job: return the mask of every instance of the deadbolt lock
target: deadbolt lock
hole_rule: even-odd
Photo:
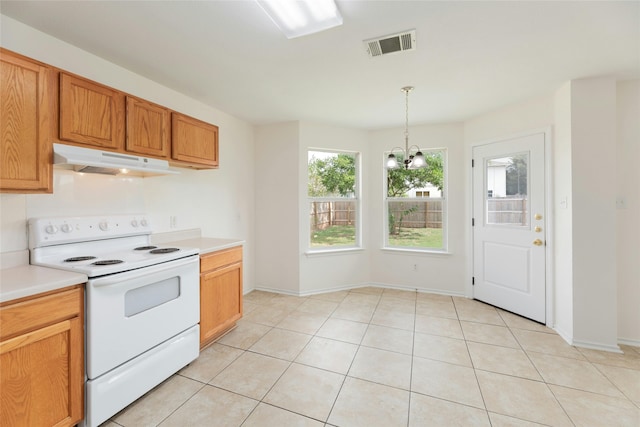
[[[542,215],[540,214],[535,214],[534,217],[535,220],[540,220],[542,219]]]
[[[542,228],[538,226],[536,226],[535,228],[534,226],[534,231],[538,233],[542,231]]]

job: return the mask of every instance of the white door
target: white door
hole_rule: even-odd
[[[545,272],[545,221],[545,135],[543,132],[530,135],[474,147],[473,156],[473,297],[477,299],[545,324],[546,293]]]

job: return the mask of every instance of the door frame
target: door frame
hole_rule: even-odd
[[[471,224],[474,209],[473,198],[473,175],[471,167],[474,147],[493,143],[504,142],[512,139],[544,133],[545,166],[545,213],[546,222],[544,238],[546,244],[545,259],[546,266],[545,270],[545,309],[546,325],[552,329],[555,325],[555,288],[554,277],[555,273],[554,256],[554,203],[552,163],[552,125],[544,128],[540,128],[470,143],[467,147],[466,153],[467,161],[467,198],[469,205],[466,216],[467,232],[467,250],[470,255],[467,261],[467,268],[465,292],[465,297],[472,298],[474,293],[472,285],[474,254],[473,228]]]

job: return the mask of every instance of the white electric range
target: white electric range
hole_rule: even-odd
[[[144,215],[112,215],[79,217],[35,218],[29,220],[30,264],[87,274],[85,310],[85,344],[86,400],[84,425],[96,427],[197,357],[199,353],[199,261],[197,248],[155,246],[150,244],[151,226]]]

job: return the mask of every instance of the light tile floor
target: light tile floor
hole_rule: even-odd
[[[127,426],[316,426],[370,427],[475,426],[640,426],[640,348],[623,346],[624,355],[572,347],[547,327],[482,303],[464,298],[369,287],[300,298],[258,291],[245,295],[244,317],[235,329],[202,352],[199,358],[106,422],[103,427]]]

